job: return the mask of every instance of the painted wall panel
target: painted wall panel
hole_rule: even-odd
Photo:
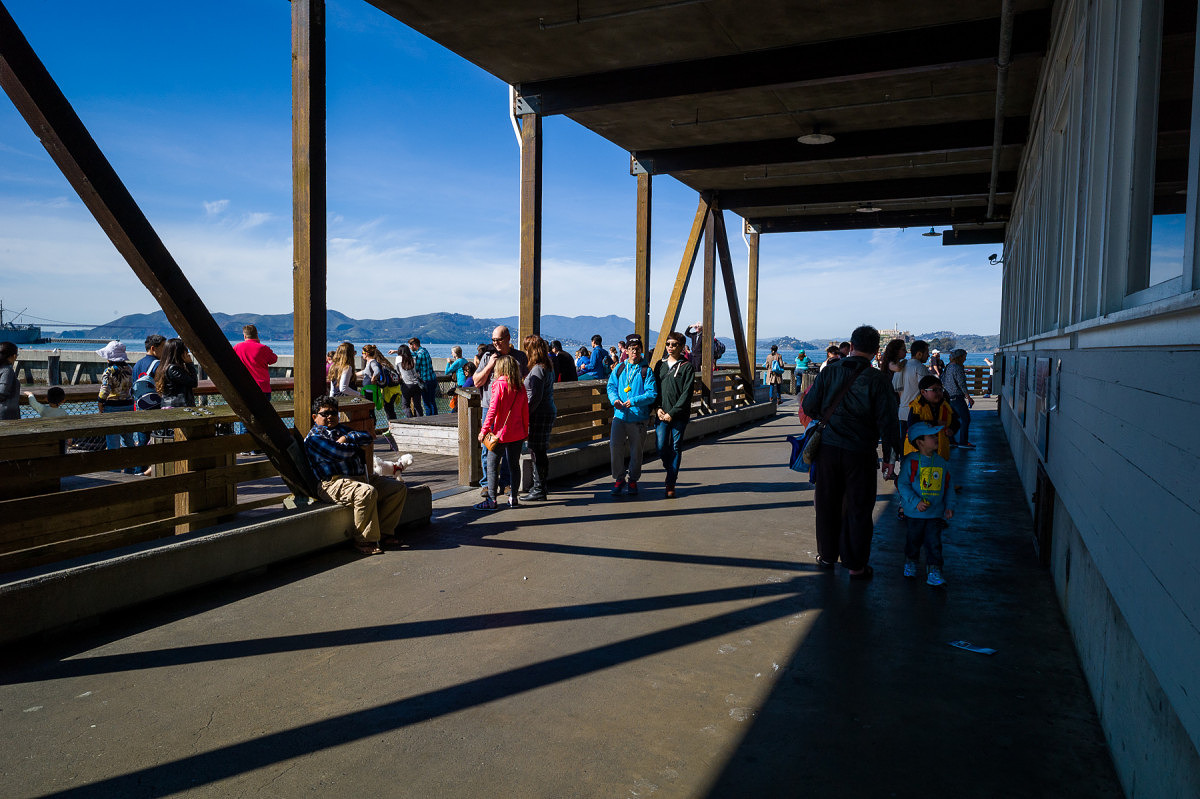
[[[1061,503],[1072,518],[1108,591],[1195,746],[1200,750],[1200,703],[1191,700],[1200,690],[1200,604],[1200,490],[1194,485],[1200,473],[1200,443],[1196,442],[1200,407],[1192,398],[1200,392],[1200,352],[1134,349],[1127,351],[1049,353],[1063,359],[1061,406],[1051,417],[1050,446],[1046,466]],[[1016,461],[1027,475],[1036,472],[1034,443],[1020,427],[1009,423]]]

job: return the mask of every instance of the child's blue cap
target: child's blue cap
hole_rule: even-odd
[[[910,442],[915,441],[916,438],[927,435],[937,435],[945,426],[936,426],[926,422],[917,422],[909,426],[907,433],[908,438]]]

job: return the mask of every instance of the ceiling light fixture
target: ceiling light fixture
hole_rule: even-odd
[[[940,237],[941,233],[937,232],[932,226],[929,231],[921,234],[924,237]]]
[[[866,203],[858,206],[855,210],[859,213],[877,213],[882,211],[883,209],[870,203]]]
[[[829,134],[821,132],[819,125],[814,125],[811,132],[798,137],[797,142],[808,145],[822,145],[831,143],[835,141],[835,137]]]

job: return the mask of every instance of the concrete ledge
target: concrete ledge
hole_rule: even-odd
[[[305,509],[281,510],[273,516],[250,524],[223,526],[181,536],[162,539],[7,575],[0,585],[0,643],[6,644],[36,635],[53,632],[120,610],[345,543],[353,531],[352,511],[345,506],[320,504]],[[410,489],[398,530],[402,531],[427,526],[433,513],[430,487],[416,484]]]
[[[549,452],[549,479],[575,474],[608,465],[610,461],[608,440],[603,440]],[[775,415],[777,407],[776,402],[765,402],[726,412],[693,418],[689,422],[684,434],[684,442],[689,441]],[[522,456],[522,490],[529,490],[532,485],[532,457],[527,453]],[[648,454],[657,452],[657,443],[655,434],[652,428],[647,433],[643,451]]]

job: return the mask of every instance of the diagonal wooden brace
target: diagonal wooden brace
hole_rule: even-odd
[[[229,404],[244,421],[292,491],[315,497],[317,484],[298,437],[289,431],[241,362],[217,324],[169,252],[5,8],[0,3],[0,84],[104,231],[160,305],[172,326],[187,342]]]

